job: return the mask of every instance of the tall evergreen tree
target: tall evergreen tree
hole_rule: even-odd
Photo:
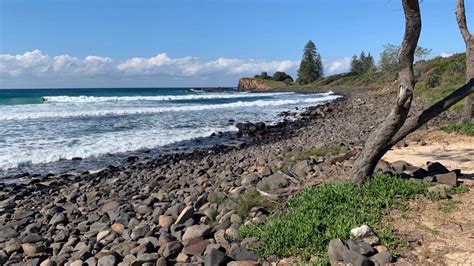
[[[303,57],[298,72],[298,79],[297,79],[300,84],[307,84],[312,82],[318,79],[323,76],[323,67],[321,57],[316,48],[315,44],[311,40],[310,39],[306,45],[305,44]]]

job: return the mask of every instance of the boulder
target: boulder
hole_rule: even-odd
[[[445,166],[438,162],[427,162],[427,165],[428,171],[431,175],[444,174],[449,172],[449,171]]]
[[[343,261],[343,257],[342,255],[345,251],[349,250],[348,249],[343,243],[340,239],[333,239],[329,242],[328,249],[328,255],[330,260]]]
[[[289,184],[289,182],[285,175],[281,173],[276,173],[272,175],[267,177],[262,180],[257,184],[257,188],[263,191],[272,191],[283,188],[287,187]]]
[[[457,174],[453,171],[450,172],[442,174],[440,174],[434,175],[437,183],[449,185],[455,187],[453,186],[458,186],[458,181]]]
[[[366,225],[362,225],[362,226],[355,228],[351,229],[350,234],[351,232],[351,235],[357,238],[361,238],[366,237],[372,235],[373,235],[373,230],[372,232],[371,228]]]
[[[373,265],[373,262],[371,261],[366,257],[354,251],[349,250],[345,250],[342,254],[343,260],[346,263],[356,266],[369,266]]]
[[[364,242],[351,239],[348,239],[346,243],[349,249],[350,250],[358,253],[362,255],[371,255],[376,252],[375,251],[373,247],[367,243]]]
[[[189,240],[195,238],[204,238],[208,236],[212,229],[209,225],[204,224],[200,224],[198,225],[194,225],[190,227],[187,228],[182,238],[183,241]]]

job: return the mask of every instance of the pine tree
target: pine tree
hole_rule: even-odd
[[[316,48],[315,44],[311,40],[305,45],[303,57],[298,72],[298,79],[297,79],[300,84],[307,84],[312,82],[318,79],[323,76],[323,67],[321,57]]]

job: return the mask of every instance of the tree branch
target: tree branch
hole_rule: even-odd
[[[468,29],[465,12],[465,7],[464,0],[457,0],[456,15],[457,22],[462,35],[465,42],[467,43],[472,37]]]
[[[469,81],[469,82],[446,97],[428,108],[415,114],[408,118],[404,124],[388,144],[391,148],[393,146],[408,135],[432,119],[448,109],[452,106],[466,97],[474,93],[474,78]]]

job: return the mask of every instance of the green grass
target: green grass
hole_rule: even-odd
[[[236,210],[235,209],[236,213],[242,217],[247,217],[250,211],[253,207],[262,207],[266,209],[268,211],[275,209],[276,205],[276,204],[270,201],[266,198],[261,195],[260,194],[256,189],[252,190],[249,190],[244,193],[240,195],[237,201],[238,206]]]
[[[324,147],[316,148],[312,148],[312,149],[295,152],[292,152],[288,154],[284,157],[285,160],[292,161],[298,161],[307,160],[313,157],[326,156],[324,155],[329,154],[336,155],[340,153],[340,147],[336,146],[322,146]]]
[[[456,210],[458,205],[459,205],[460,201],[451,200],[441,201],[439,209],[443,212],[448,214],[454,212],[452,211]]]
[[[462,134],[470,136],[474,136],[474,123],[473,123],[467,122],[469,123],[458,124],[454,124],[446,125],[440,129],[448,133],[457,132],[461,134]]]
[[[300,256],[305,259],[312,255],[325,257],[327,245],[332,238],[348,239],[350,230],[365,223],[378,230],[379,235],[383,244],[393,249],[397,246],[395,234],[387,226],[381,226],[382,216],[386,210],[395,206],[402,201],[413,198],[419,194],[425,193],[427,189],[426,184],[400,179],[379,174],[362,185],[353,182],[325,183],[318,187],[306,189],[288,202],[288,211],[270,220],[264,225],[251,224],[241,228],[242,237],[255,237],[262,243],[256,249],[257,253],[264,257],[274,254],[284,256]]]
[[[470,191],[469,187],[468,187],[464,185],[460,185],[462,186],[455,187],[451,187],[447,189],[446,190],[446,191],[449,195],[462,194],[466,193]]]

